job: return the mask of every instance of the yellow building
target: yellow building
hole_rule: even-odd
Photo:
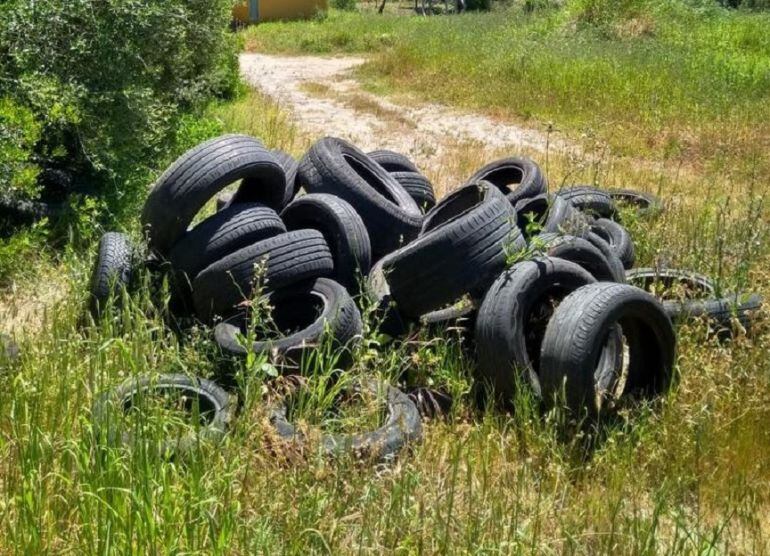
[[[251,23],[264,21],[298,19],[312,17],[319,11],[328,9],[328,0],[240,0],[233,10],[233,18],[240,23]]]

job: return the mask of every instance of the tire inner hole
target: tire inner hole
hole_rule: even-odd
[[[483,202],[485,196],[486,188],[480,185],[473,187],[465,187],[445,200],[440,206],[431,216],[425,229],[425,231],[431,230],[443,225],[463,215]]]
[[[523,181],[524,173],[519,167],[504,167],[491,172],[485,177],[483,179],[492,183],[499,188],[503,188],[504,187],[512,190]]]
[[[393,204],[398,205],[397,201],[393,194],[378,176],[358,160],[352,156],[346,155],[342,156],[352,169],[370,186],[377,191],[377,193]]]
[[[143,421],[148,420],[172,427],[205,426],[212,422],[217,408],[210,399],[196,391],[176,387],[162,386],[141,390],[123,399],[122,409],[126,418],[137,418]]]

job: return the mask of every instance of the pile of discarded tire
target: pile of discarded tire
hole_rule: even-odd
[[[157,181],[146,202],[141,219],[151,258],[170,269],[179,307],[190,307],[196,320],[212,327],[216,342],[225,353],[245,358],[249,350],[266,355],[286,376],[300,372],[303,363],[329,334],[337,351],[347,354],[337,360],[342,372],[354,362],[354,345],[364,332],[360,306],[373,304],[378,329],[396,340],[418,327],[463,326],[475,351],[477,380],[503,409],[510,406],[519,388],[528,388],[548,408],[557,405],[576,415],[599,416],[628,399],[651,399],[666,391],[673,382],[676,336],[672,320],[708,316],[722,327],[730,327],[736,315],[744,325],[760,303],[759,297],[715,296],[714,284],[706,278],[682,271],[634,268],[634,243],[620,216],[619,204],[633,205],[641,218],[663,210],[656,197],[629,190],[604,190],[591,186],[571,186],[549,193],[546,178],[536,163],[527,158],[508,158],[486,165],[450,194],[437,202],[432,184],[406,156],[390,151],[363,152],[344,140],[327,137],[316,142],[299,162],[284,152],[267,150],[258,139],[241,135],[228,135],[208,141],[183,154]],[[364,450],[384,458],[421,436],[418,412],[436,414],[452,402],[420,391],[410,397],[388,386],[389,419],[385,429],[343,441],[327,438],[329,447],[370,445]],[[130,285],[134,250],[125,235],[113,233],[103,236],[92,284],[92,308],[97,315],[118,285]],[[271,307],[273,320],[283,336],[256,339],[245,346],[255,285]],[[659,299],[651,293],[658,284],[678,285],[698,294],[686,299]],[[296,435],[279,404],[270,420],[282,436]],[[218,211],[192,226],[197,214],[216,198]],[[218,387],[201,379],[207,393]],[[134,392],[137,379],[120,391]],[[221,195],[227,186],[237,186],[236,191]],[[213,420],[219,428],[228,419]]]

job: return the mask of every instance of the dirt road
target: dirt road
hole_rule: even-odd
[[[439,104],[395,100],[366,92],[353,75],[355,68],[365,63],[365,59],[353,57],[291,57],[257,54],[242,54],[240,60],[241,72],[248,82],[276,101],[289,112],[300,129],[314,136],[331,135],[348,139],[363,149],[389,148],[408,154],[425,169],[437,164],[453,148],[460,144],[473,144],[487,151],[528,152],[544,152],[548,149],[573,150],[570,146],[541,131],[500,122],[482,115],[459,111]]]

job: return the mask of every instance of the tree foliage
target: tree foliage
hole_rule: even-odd
[[[233,36],[228,31],[231,0],[10,0],[0,4],[0,109],[0,157],[4,158],[0,173],[0,193],[30,193],[28,184],[22,189],[17,182],[30,180],[32,165],[68,171],[77,180],[88,180],[99,190],[110,184],[119,188],[157,162],[172,141],[181,116],[199,109],[213,98],[231,95],[237,86],[237,61]]]

